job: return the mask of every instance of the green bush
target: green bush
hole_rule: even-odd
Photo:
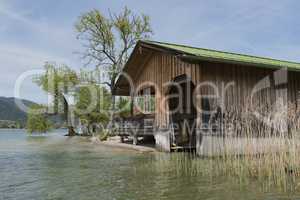
[[[106,141],[108,139],[109,135],[109,131],[107,130],[103,130],[99,135],[99,136],[100,141]]]
[[[40,112],[38,114],[37,110],[39,109],[43,109],[43,107],[41,106],[36,106],[38,105],[31,107],[29,111],[26,128],[29,133],[35,133],[33,132],[41,133],[45,133],[50,130],[51,130],[52,126],[51,122],[48,119],[46,115]]]

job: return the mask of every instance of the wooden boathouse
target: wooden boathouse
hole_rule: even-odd
[[[196,149],[198,154],[212,154],[224,151],[223,144],[228,143],[231,147],[235,145],[243,145],[243,137],[249,137],[249,134],[243,135],[244,131],[242,121],[247,121],[241,116],[232,117],[234,112],[239,114],[247,112],[250,108],[255,110],[256,115],[263,109],[270,108],[273,112],[279,103],[288,105],[286,109],[298,110],[300,105],[298,100],[300,88],[300,64],[298,63],[253,56],[238,54],[154,41],[139,41],[133,51],[129,59],[117,81],[114,95],[132,97],[132,116],[123,122],[140,125],[139,130],[134,136],[152,135],[155,139],[155,144],[160,150],[169,152],[180,149]],[[142,98],[144,107],[137,112],[133,103]],[[257,144],[261,137],[267,136],[253,128],[256,133],[252,136]],[[224,128],[225,120],[235,123],[233,129]],[[272,127],[271,135],[276,135],[276,130]],[[256,127],[261,127],[262,120]],[[288,125],[286,133],[290,130]],[[237,129],[236,123],[240,123]]]

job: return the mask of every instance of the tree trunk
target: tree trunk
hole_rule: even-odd
[[[132,117],[134,114],[134,97],[132,94],[131,97],[130,102],[131,100],[130,105],[130,116]]]
[[[69,106],[67,101],[65,97],[63,96],[65,95],[62,95],[64,106],[64,117],[67,123],[68,127],[68,134],[65,136],[75,136],[77,135],[72,124],[72,120],[70,119],[69,112]]]
[[[111,119],[113,120],[115,112],[115,102],[116,104],[115,99],[115,95],[112,95],[111,101],[112,99],[111,113]]]
[[[67,136],[76,136],[76,133],[73,126],[68,126],[68,132]]]
[[[111,92],[111,104],[110,119],[110,123],[109,123],[111,127],[110,128],[114,127],[113,126],[113,122],[115,113],[115,109],[116,105],[115,105],[116,103],[115,96],[114,92],[115,93],[114,89],[114,85],[113,84],[110,88]]]

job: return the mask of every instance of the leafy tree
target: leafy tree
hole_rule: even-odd
[[[88,60],[88,64],[93,63],[102,68],[103,70],[108,71],[107,76],[107,81],[103,82],[105,84],[109,87],[111,93],[114,94],[115,85],[118,74],[120,73],[125,63],[127,62],[130,52],[137,42],[139,40],[149,38],[152,33],[152,30],[150,26],[150,18],[146,15],[143,14],[139,15],[134,14],[131,10],[126,7],[120,14],[110,13],[108,17],[104,16],[103,13],[95,9],[88,12],[79,17],[79,19],[75,26],[78,33],[78,39],[84,42],[85,53],[83,53],[83,57]],[[112,111],[115,111],[115,97],[112,95],[111,99]]]
[[[118,113],[120,117],[127,117],[131,115],[131,113],[130,100],[127,98],[122,97],[118,99],[117,103],[117,107],[120,112]]]
[[[40,133],[44,133],[50,130],[51,130],[52,125],[50,121],[48,120],[46,115],[39,111],[44,107],[37,105],[31,107],[28,114],[27,125],[26,127],[28,132],[31,133],[37,132]]]
[[[76,72],[65,65],[60,65],[60,66],[55,63],[50,63],[48,62],[44,64],[45,73],[35,78],[34,82],[38,84],[43,90],[47,92],[53,96],[53,101],[54,107],[52,114],[56,115],[60,113],[60,104],[63,108],[63,115],[68,124],[69,133],[68,134],[69,136],[73,136],[76,134],[74,130],[70,116],[70,108],[69,103],[67,100],[66,95],[71,94],[74,89],[79,82],[78,76],[77,76]]]
[[[108,112],[110,105],[110,95],[108,91],[104,88],[98,85],[91,83],[90,83],[82,86],[81,86],[75,94],[76,106],[75,113],[87,126],[88,134],[90,134],[95,131],[94,130],[90,130],[92,124],[97,123],[97,124],[101,123],[101,125],[105,126],[109,120],[108,113]]]

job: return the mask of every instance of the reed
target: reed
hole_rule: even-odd
[[[245,107],[242,111],[235,107],[226,110],[223,121],[225,139],[229,137],[243,138],[243,146],[241,147],[242,151],[236,151],[231,147],[235,145],[229,142],[225,144],[225,151],[218,155],[213,157],[200,158],[194,155],[181,153],[172,154],[168,156],[159,155],[156,161],[159,169],[165,169],[177,175],[204,176],[213,178],[222,176],[232,179],[241,184],[254,180],[260,184],[265,191],[275,187],[285,191],[291,191],[300,190],[300,150],[299,146],[300,114],[300,109],[293,104],[289,104],[284,108],[278,107],[265,106],[258,108],[264,119],[259,119],[250,108]]]

